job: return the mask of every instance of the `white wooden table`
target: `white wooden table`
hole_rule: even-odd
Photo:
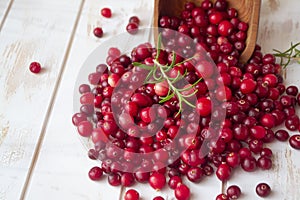
[[[107,185],[106,178],[99,182],[90,181],[87,175],[88,170],[98,163],[89,160],[86,151],[83,147],[71,122],[74,84],[78,73],[87,56],[102,42],[119,33],[124,32],[127,21],[131,15],[140,16],[142,28],[150,26],[153,12],[153,0],[50,0],[0,0],[0,140],[0,200],[31,199],[91,199],[112,200],[123,199],[124,189]],[[227,185],[234,184],[240,185],[244,194],[241,199],[259,199],[254,192],[255,185],[261,181],[268,181],[274,192],[269,199],[282,200],[300,200],[300,151],[293,150],[286,144],[277,142],[271,145],[275,149],[274,168],[268,172],[258,171],[254,173],[235,172],[233,177]],[[286,49],[290,43],[300,41],[300,2],[296,0],[263,0],[258,43],[261,44],[264,52],[271,52],[272,48],[281,49]],[[220,193],[222,185],[215,177],[205,178],[200,184],[190,184],[193,195],[192,199],[215,199],[216,194]],[[172,192],[165,190],[157,192],[145,185],[134,185],[140,192],[144,200],[152,199],[155,195],[161,195],[169,199],[174,199]],[[289,66],[287,84],[292,83],[300,86],[299,69],[300,65],[296,64]],[[44,68],[41,74],[36,75],[29,72],[28,67],[31,61],[41,62]],[[100,9],[106,6],[112,8],[113,16],[110,20],[99,16]],[[96,39],[93,35],[94,26],[102,26],[105,32],[104,38]]]

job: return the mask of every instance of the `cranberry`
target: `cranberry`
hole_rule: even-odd
[[[132,189],[128,189],[130,190],[126,191],[124,198],[124,200],[139,200],[140,199],[139,194],[136,190]]]
[[[271,193],[271,189],[269,185],[266,183],[259,183],[256,187],[256,193],[261,197],[266,197]]]
[[[300,149],[300,135],[298,134],[291,136],[289,140],[289,142],[290,146],[294,148],[295,149]]]
[[[111,9],[109,8],[102,8],[100,12],[102,16],[107,17],[105,18],[110,18],[112,16]]]
[[[245,158],[241,161],[241,165],[244,170],[248,172],[251,172],[256,170],[256,159],[252,156],[250,156]]]
[[[134,179],[135,181],[133,174],[131,173],[125,173],[121,175],[121,185],[127,187],[132,186],[134,183]]]
[[[121,179],[120,175],[116,173],[111,173],[113,174],[109,174],[108,177],[108,183],[113,186],[119,186],[121,183]]]
[[[211,100],[205,97],[202,97],[197,100],[196,109],[198,113],[202,116],[208,116],[211,112]]]
[[[231,199],[238,199],[240,197],[241,193],[241,189],[236,185],[232,185],[228,187],[226,191],[227,196]]]
[[[93,32],[96,37],[101,38],[103,35],[103,29],[100,27],[96,27]]]
[[[138,25],[135,23],[129,23],[126,27],[126,31],[131,34],[133,34],[131,35],[137,34],[138,30]]]
[[[177,186],[177,185],[182,183],[182,179],[178,176],[174,176],[170,178],[168,182],[168,184],[171,189],[175,189]]]
[[[179,200],[188,200],[190,197],[190,189],[184,184],[177,184],[179,185],[175,188],[174,193],[175,193],[175,197]]]
[[[219,180],[224,181],[229,179],[231,174],[231,167],[230,169],[229,165],[222,163],[222,165],[221,163],[217,169],[216,174],[219,179]]]
[[[269,158],[265,156],[262,156],[258,158],[257,162],[257,166],[264,170],[266,170],[271,169],[272,165],[272,160]]]
[[[153,200],[165,200],[163,197],[159,196],[155,197],[154,196]]]
[[[164,187],[166,183],[166,179],[164,175],[160,173],[156,172],[152,173],[149,179],[150,186],[156,190],[160,190]]]
[[[287,141],[289,138],[289,133],[285,130],[279,129],[281,130],[277,130],[275,133],[275,138],[280,141]]]
[[[286,94],[288,95],[297,96],[298,92],[298,90],[297,86],[288,86],[286,89]]]
[[[220,22],[218,26],[218,33],[223,36],[228,36],[232,33],[233,29],[233,24],[226,20],[224,20]]]
[[[140,21],[140,19],[136,16],[131,16],[129,19],[129,23],[134,23],[138,25],[139,25]]]
[[[201,168],[197,167],[194,167],[190,168],[187,172],[187,178],[192,182],[199,182],[203,176],[204,174],[203,170]]]
[[[291,115],[293,116],[288,116],[285,122],[285,126],[288,130],[293,131],[299,130],[298,129],[300,124],[299,117],[296,115]]]
[[[96,167],[91,168],[88,174],[90,179],[93,180],[98,180],[102,177],[103,173],[102,169],[101,168],[96,166]]]
[[[29,68],[32,73],[36,73],[36,74],[40,72],[41,71],[41,67],[40,63],[36,62],[32,62],[29,67]]]
[[[87,121],[82,121],[78,124],[77,129],[79,134],[84,137],[88,137],[92,134],[93,128],[93,126],[91,122]]]
[[[229,200],[229,197],[225,194],[219,194],[216,198],[215,200]]]
[[[229,166],[233,168],[238,166],[240,163],[240,157],[238,153],[234,152],[231,153],[226,156],[226,162]]]

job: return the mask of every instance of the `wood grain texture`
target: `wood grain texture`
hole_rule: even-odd
[[[247,32],[248,36],[246,42],[246,47],[240,57],[240,62],[244,63],[249,60],[254,50],[256,44],[258,29],[259,18],[260,12],[261,0],[228,0],[229,7],[237,8],[239,16],[239,19],[249,24],[249,28]],[[159,17],[163,15],[174,16],[180,16],[181,11],[184,9],[184,4],[187,2],[193,2],[200,7],[202,0],[171,0],[173,1],[165,0],[155,0],[154,21],[154,26],[158,28]]]
[[[59,73],[60,67],[74,21],[77,12],[78,4],[77,0],[55,1],[15,0],[10,9],[2,29],[0,37],[0,53],[1,57],[0,64],[0,82],[2,86],[0,89],[0,126],[1,133],[0,140],[0,199],[19,199],[38,139],[40,135],[51,97],[53,93],[55,82]],[[42,72],[38,75],[32,74],[29,70],[29,63],[37,60],[42,64],[43,68]]]
[[[73,101],[79,101],[79,99],[73,99],[73,93],[75,86],[78,74],[81,68],[86,68],[88,72],[94,72],[96,65],[82,65],[93,50],[107,40],[116,35],[123,33],[128,34],[125,30],[128,19],[133,15],[139,16],[140,20],[140,28],[150,26],[152,22],[153,4],[147,0],[135,0],[127,1],[125,5],[122,0],[111,1],[99,0],[91,0],[85,2],[71,50],[57,95],[57,96],[47,128],[44,140],[32,178],[27,188],[26,199],[39,199],[44,198],[44,194],[50,194],[49,199],[74,199],[78,200],[85,199],[97,199],[102,200],[107,199],[116,200],[118,199],[123,200],[120,187],[113,187],[108,185],[106,176],[99,182],[94,182],[89,179],[87,174],[90,168],[99,164],[99,162],[90,160],[87,156],[87,149],[82,145],[75,127],[71,124],[71,119],[74,112],[78,112],[78,110],[73,110]],[[112,18],[108,19],[100,16],[98,11],[103,7],[111,7],[113,15]],[[103,38],[96,38],[93,34],[93,29],[97,26],[103,27],[104,33]],[[105,54],[99,55],[99,63],[104,61]],[[87,75],[81,74],[82,81],[87,81]],[[118,46],[122,44],[114,44]]]
[[[300,173],[300,168],[299,151],[291,148],[287,142],[275,142],[267,146],[269,146],[273,151],[274,157],[273,162],[273,166],[271,170],[267,171],[258,170],[253,173],[248,173],[241,171],[235,172],[233,178],[226,185],[238,184],[245,193],[241,199],[249,200],[256,199],[262,199],[257,196],[254,191],[257,184],[261,182],[267,182],[271,187],[273,191],[269,199],[292,200],[298,200],[300,195],[300,183],[299,179]],[[300,17],[298,10],[300,3],[296,0],[292,0],[287,3],[283,0],[262,0],[261,15],[259,25],[258,44],[260,44],[264,53],[272,53],[274,48],[281,50],[286,50],[290,45],[290,41],[295,43],[300,41],[300,37],[299,33],[300,29],[299,25]],[[300,86],[300,64],[294,63],[287,67],[285,83],[287,85],[293,85]],[[296,132],[289,131],[290,135],[296,134]],[[278,129],[285,128],[282,126],[276,128]],[[300,114],[299,107],[296,112]]]
[[[0,2],[0,33],[1,31],[1,30],[9,12],[14,0],[4,0]]]

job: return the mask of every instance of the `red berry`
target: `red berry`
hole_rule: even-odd
[[[218,33],[223,36],[229,36],[233,31],[233,24],[226,20],[223,20],[223,21],[219,23],[218,28]]]
[[[102,169],[101,168],[96,166],[96,167],[91,168],[88,174],[91,180],[98,180],[102,177],[103,173]]]
[[[132,189],[130,189],[125,193],[124,200],[139,200],[139,194],[136,190]]]
[[[133,16],[129,18],[129,23],[134,23],[138,25],[139,25],[140,21],[140,20],[137,16]]]
[[[109,8],[102,8],[100,12],[101,12],[101,15],[107,18],[110,18],[112,16],[111,9]]]
[[[159,196],[155,197],[154,196],[153,200],[165,200],[163,197]]]
[[[41,65],[37,62],[32,62],[29,67],[30,71],[33,73],[39,73],[41,70]]]
[[[179,184],[174,191],[175,195],[175,196],[177,199],[178,200],[189,200],[190,196],[190,189],[184,184]]]
[[[136,34],[137,34],[138,30],[138,25],[135,23],[129,23],[126,27],[127,32],[133,35]]]
[[[298,134],[291,136],[289,140],[289,142],[290,146],[294,148],[294,149],[298,149],[299,151],[300,147],[300,135]]]
[[[229,197],[225,194],[219,194],[216,198],[215,200],[229,200]]]
[[[211,112],[211,107],[212,105],[211,100],[205,97],[200,97],[202,98],[198,98],[196,106],[196,109],[199,115],[204,117],[209,115]]]
[[[219,179],[219,180],[224,181],[229,179],[231,175],[231,167],[230,169],[229,165],[223,163],[219,165],[217,169],[216,174]]]
[[[261,197],[266,197],[271,193],[271,189],[269,185],[266,183],[259,183],[256,187],[256,193]]]
[[[231,199],[238,199],[240,197],[241,193],[241,189],[236,185],[233,185],[227,188],[227,196]]]
[[[150,177],[149,180],[149,182],[150,186],[156,190],[160,190],[164,187],[166,183],[166,179],[164,175],[160,173],[156,172],[153,172]]]
[[[96,37],[101,38],[103,35],[103,29],[100,27],[96,27],[93,32]]]

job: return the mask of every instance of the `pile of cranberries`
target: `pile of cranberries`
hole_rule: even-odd
[[[300,150],[300,135],[295,133],[300,130],[300,122],[295,109],[300,103],[300,95],[296,86],[285,86],[283,82],[282,69],[272,54],[262,54],[261,48],[257,45],[248,63],[239,63],[239,57],[245,47],[248,25],[239,20],[237,10],[230,8],[225,0],[218,0],[213,3],[209,0],[205,0],[198,6],[191,2],[186,3],[180,17],[160,16],[161,35],[164,49],[159,51],[149,43],[143,43],[134,48],[129,54],[124,54],[116,47],[109,48],[105,63],[96,66],[96,71],[88,75],[89,84],[81,84],[79,88],[81,105],[80,112],[74,114],[72,120],[80,136],[89,138],[93,145],[88,154],[90,158],[101,160],[101,166],[93,167],[89,172],[90,180],[98,180],[106,173],[109,185],[130,187],[136,182],[144,183],[148,182],[153,189],[160,190],[167,185],[174,190],[174,196],[179,200],[186,200],[190,198],[191,191],[183,181],[183,175],[191,182],[198,183],[206,176],[215,174],[221,182],[230,179],[233,170],[240,167],[247,172],[252,172],[258,169],[267,170],[272,168],[272,150],[265,145],[274,141],[289,141],[290,146]],[[183,87],[194,85],[196,101],[190,101],[195,105],[195,109],[182,105],[190,112],[179,112],[180,102],[176,95],[163,102],[160,101],[171,89],[165,81],[143,84],[148,72],[134,64],[139,63],[150,67],[154,65],[154,60],[162,65],[175,65],[167,74],[171,77],[175,77],[179,74],[183,75],[186,83]],[[225,194],[216,195],[216,200],[237,199],[241,194],[241,190],[237,185],[228,187]],[[259,183],[256,188],[257,194],[262,197],[268,196],[272,188],[265,183]],[[127,190],[124,200],[137,200],[141,196],[135,189]],[[195,56],[200,49],[206,49],[206,56]],[[287,130],[278,130],[274,132],[274,127],[284,124]],[[138,25],[139,19],[132,18],[129,22]],[[178,37],[174,37],[174,31],[181,33]],[[154,200],[162,200],[162,197],[155,197]],[[222,118],[222,110],[226,111]]]

